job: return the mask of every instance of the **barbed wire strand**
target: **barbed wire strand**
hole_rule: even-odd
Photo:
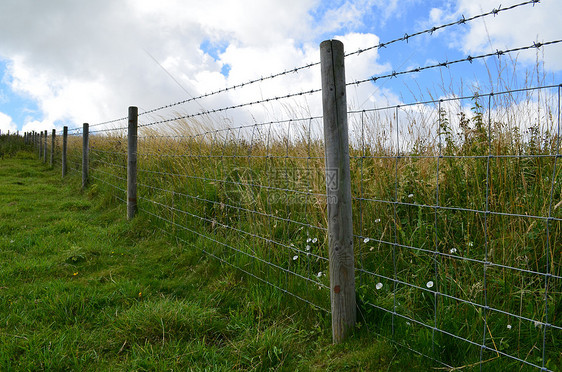
[[[480,18],[492,15],[495,16],[501,12],[508,11],[523,6],[531,4],[534,6],[535,4],[540,3],[540,0],[531,0],[503,8],[501,5],[491,11],[467,18],[463,15],[459,20],[438,26],[435,26],[428,29],[410,34],[406,34],[402,37],[386,42],[382,42],[376,45],[370,47],[357,50],[358,51],[351,52],[345,55],[347,57],[353,55],[357,55],[373,49],[380,49],[388,46],[388,45],[403,41],[408,42],[411,38],[425,34],[432,34],[440,30],[456,25],[465,24]]]
[[[468,62],[472,63],[473,61],[494,56],[500,57],[505,54],[523,51],[533,49],[538,49],[542,47],[562,43],[562,40],[555,40],[541,43],[535,42],[531,45],[515,48],[503,50],[497,50],[493,52],[476,56],[468,56],[465,58],[451,61],[447,61],[435,64],[397,72],[395,71],[389,74],[374,76],[369,78],[346,83],[347,86],[358,85],[369,82],[376,82],[382,79],[394,78],[401,75],[412,74],[431,69],[443,67],[448,67],[452,65],[464,62]]]

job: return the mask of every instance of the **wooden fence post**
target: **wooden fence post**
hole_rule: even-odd
[[[43,162],[46,163],[47,161],[48,140],[48,132],[46,129],[44,132],[44,139],[43,156]]]
[[[50,166],[53,167],[54,165],[54,161],[55,145],[56,133],[56,129],[53,129],[52,132],[51,141],[51,145],[50,162]]]
[[[43,131],[40,131],[40,133],[38,137],[39,142],[38,146],[39,154],[39,159],[41,159],[43,154]]]
[[[129,220],[133,219],[137,211],[137,144],[138,122],[138,108],[131,106],[128,111],[128,154],[127,177],[127,217]]]
[[[84,122],[83,127],[83,131],[82,166],[82,191],[87,187],[88,182],[89,168],[88,170],[89,164],[89,124]]]
[[[356,304],[352,216],[349,147],[348,139],[347,108],[343,42],[335,40],[328,40],[320,43],[322,87],[323,116],[324,128],[328,230],[330,287],[333,343],[340,343],[354,328],[356,321]]]
[[[67,155],[68,127],[64,125],[63,130],[63,134],[62,155],[62,178],[66,177],[67,169]]]

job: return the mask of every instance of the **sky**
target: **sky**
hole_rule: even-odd
[[[242,0],[95,0],[2,0],[0,4],[0,128],[1,132],[60,129],[64,126],[77,127],[86,122],[93,124],[127,116],[127,106],[138,106],[141,112],[319,61],[319,43],[334,38],[343,41],[346,52],[359,50],[450,22],[520,3],[526,0]],[[496,51],[562,39],[559,17],[562,12],[562,1],[542,0],[534,5],[527,5],[433,33],[346,58],[346,78],[348,82]],[[348,100],[351,109],[403,103],[424,97],[436,97],[469,92],[562,82],[562,45],[558,44],[550,47],[462,64],[349,87]],[[281,78],[175,107],[174,112],[182,115],[320,88],[319,65]],[[244,114],[258,121],[286,115],[287,106],[261,105],[260,110],[246,109]],[[313,94],[296,103],[296,110],[315,115],[320,111],[320,96]],[[146,120],[156,120],[164,118],[155,114]]]

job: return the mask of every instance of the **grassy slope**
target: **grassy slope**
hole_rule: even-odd
[[[77,174],[62,183],[58,170],[50,170],[30,155],[21,152],[17,157],[0,160],[0,371],[37,370],[269,370],[406,370],[427,369],[422,360],[373,337],[364,328],[344,345],[331,346],[329,319],[263,285],[259,285],[193,250],[175,244],[152,229],[148,220],[141,216],[130,223],[124,219],[125,208],[105,195],[96,195],[95,188],[84,194],[80,194]]]

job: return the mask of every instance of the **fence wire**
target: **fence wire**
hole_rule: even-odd
[[[365,306],[364,317],[383,319],[376,327],[378,331],[411,349],[455,367],[484,365],[488,368],[504,366],[506,358],[526,366],[542,369],[553,368],[547,361],[559,359],[562,325],[559,306],[562,295],[562,275],[560,253],[561,216],[559,212],[562,177],[558,163],[560,155],[560,85],[547,86],[380,108],[349,113],[355,124],[355,138],[350,141],[358,145],[352,155],[352,183],[358,266],[359,296]],[[431,341],[410,336],[425,332]],[[454,355],[454,350],[463,350],[462,357]]]
[[[265,283],[292,295],[318,309],[328,311],[327,280],[328,262],[325,246],[326,227],[321,211],[311,207],[311,203],[322,205],[326,203],[323,182],[323,149],[319,143],[311,139],[312,128],[322,125],[318,117],[305,119],[249,125],[189,135],[163,135],[140,124],[142,131],[138,138],[138,175],[139,209],[148,213],[158,221],[164,230],[171,231],[185,242],[202,248],[209,254]]]

